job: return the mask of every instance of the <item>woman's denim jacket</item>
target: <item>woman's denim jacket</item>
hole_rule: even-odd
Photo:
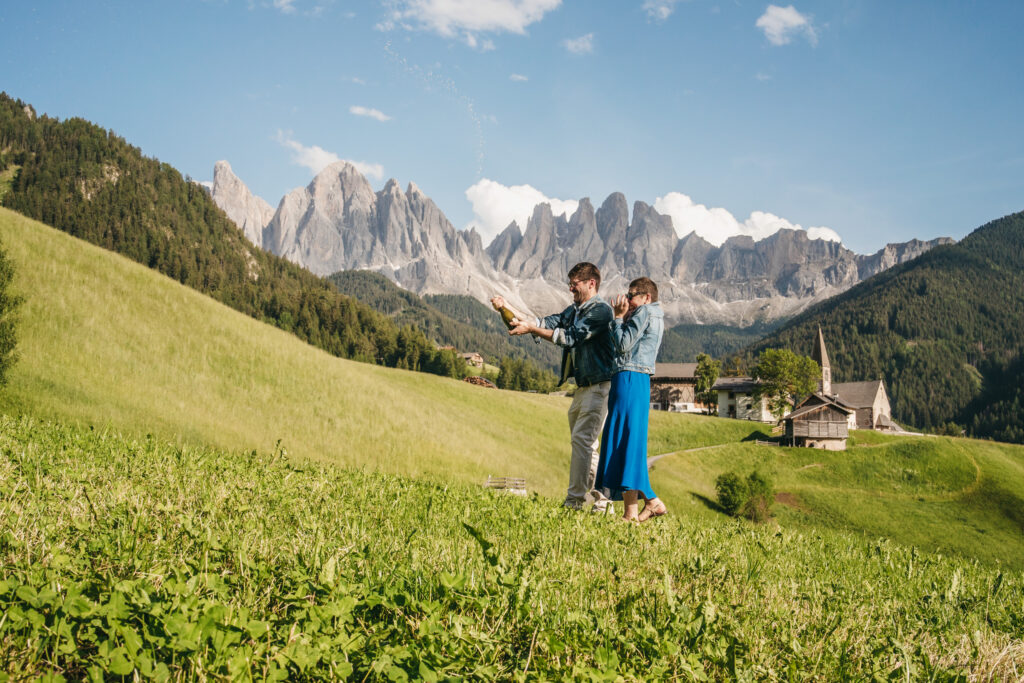
[[[664,314],[658,302],[638,306],[626,319],[615,319],[609,324],[616,351],[616,371],[630,371],[653,374],[655,369],[655,362],[662,339],[664,328]]]

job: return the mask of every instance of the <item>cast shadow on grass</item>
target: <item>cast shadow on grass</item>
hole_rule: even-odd
[[[746,443],[758,441],[779,441],[778,437],[774,437],[769,433],[758,430],[754,430],[740,441]]]
[[[695,492],[691,492],[691,495],[698,501],[704,505],[709,509],[715,512],[726,514],[725,510],[715,501],[701,494]]]

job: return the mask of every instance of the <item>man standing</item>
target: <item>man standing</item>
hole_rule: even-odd
[[[595,499],[593,511],[604,512],[609,502],[601,492],[594,490],[599,454],[599,439],[607,412],[607,400],[614,368],[615,352],[610,330],[613,313],[612,307],[597,295],[601,278],[599,269],[591,263],[583,262],[575,265],[568,273],[568,284],[574,303],[561,313],[530,321],[518,311],[509,307],[515,316],[510,335],[530,334],[563,347],[560,385],[572,376],[578,386],[568,413],[572,448],[569,485],[563,506],[578,510],[582,508],[588,493]],[[496,311],[507,306],[502,297],[493,297],[491,302]]]

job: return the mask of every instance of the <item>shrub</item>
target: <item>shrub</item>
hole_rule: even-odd
[[[747,478],[748,497],[741,510],[744,516],[758,523],[766,521],[770,516],[770,509],[774,499],[774,491],[772,483],[768,477],[759,471],[755,470]]]
[[[756,470],[745,478],[734,472],[724,473],[717,478],[715,484],[719,504],[728,515],[735,516],[742,516],[760,523],[770,518],[770,509],[774,499],[774,491],[772,481],[760,471]]]
[[[735,516],[744,504],[748,498],[748,491],[747,482],[734,472],[728,472],[717,477],[715,484],[719,504],[727,514]]]

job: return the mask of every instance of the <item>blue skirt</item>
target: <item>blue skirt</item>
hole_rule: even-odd
[[[650,406],[650,376],[644,373],[629,371],[620,371],[612,377],[608,402],[608,414],[603,430],[599,463],[595,487],[599,489],[606,489],[611,500],[622,500],[622,492],[636,490],[649,500],[656,497],[649,483],[647,460],[648,425]]]

